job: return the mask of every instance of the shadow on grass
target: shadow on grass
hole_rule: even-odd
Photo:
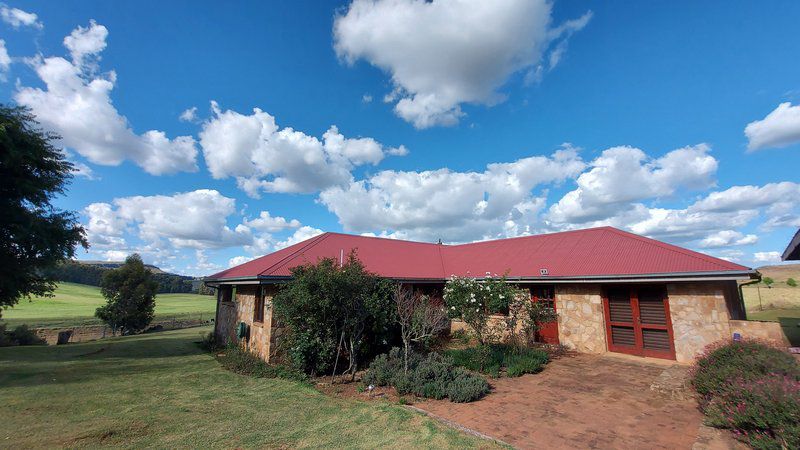
[[[124,376],[142,370],[145,364],[148,372],[158,373],[163,368],[165,373],[174,372],[176,362],[158,363],[156,359],[198,356],[205,353],[197,344],[200,340],[200,328],[191,331],[183,330],[115,338],[61,346],[32,346],[0,348],[0,387],[83,382],[90,379]]]
[[[778,321],[782,328],[785,335],[789,341],[791,345],[796,347],[800,345],[800,318],[792,317],[778,317]]]

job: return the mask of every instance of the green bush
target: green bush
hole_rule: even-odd
[[[787,285],[791,287],[795,287],[797,286],[797,282],[796,280],[792,278],[788,278],[786,282]]]
[[[0,347],[4,347],[11,346],[15,344],[11,337],[10,333],[6,332],[6,323],[0,323]]]
[[[489,386],[487,382],[484,378],[475,375],[460,367],[453,368],[453,378],[447,389],[447,397],[453,402],[462,403],[474,401],[481,398],[489,392]]]
[[[752,340],[734,341],[710,346],[697,361],[693,369],[692,380],[695,389],[703,398],[706,403],[716,394],[722,392],[734,380],[740,380],[745,382],[758,380],[769,374],[776,374],[800,381],[800,366],[790,354],[760,342]]]
[[[238,374],[261,378],[280,378],[293,380],[297,381],[308,382],[308,379],[304,373],[289,367],[282,365],[273,365],[267,363],[252,353],[243,349],[235,344],[230,344],[225,350],[217,359],[224,368]]]
[[[493,344],[454,350],[448,350],[446,354],[451,357],[455,365],[474,371],[482,372],[493,377],[499,377],[502,368],[506,367],[506,376],[515,377],[528,373],[537,373],[541,371],[549,359],[547,353],[541,350],[502,344]]]
[[[360,361],[370,361],[373,357],[390,349],[399,336],[395,324],[395,309],[392,296],[394,289],[392,282],[367,271],[353,251],[343,263],[331,258],[321,259],[314,264],[301,265],[292,269],[292,280],[282,285],[273,299],[273,312],[286,325],[285,348],[288,357],[295,367],[311,375],[330,374],[334,368],[348,371],[352,374],[362,365]]]
[[[405,372],[401,349],[394,348],[387,354],[378,356],[372,363],[362,379],[365,384],[372,384],[380,386],[390,385],[395,387],[399,395],[413,394],[421,397],[438,399],[449,398],[455,402],[465,402],[477,400],[489,392],[489,386],[485,379],[462,368],[454,366],[451,358],[435,353],[431,353],[424,357],[414,353],[409,359],[409,371]]]
[[[733,429],[738,436],[749,443],[753,448],[763,449],[800,448],[800,382],[790,377],[774,374],[770,374],[754,381],[736,380],[727,386],[713,398],[706,408],[709,424],[716,427]]]
[[[541,372],[547,363],[549,358],[546,352],[540,350],[528,349],[523,349],[517,353],[513,353],[506,355],[504,362],[507,369],[506,374],[509,377],[517,377],[526,374],[531,374]]]
[[[19,345],[23,346],[28,345],[46,345],[46,341],[38,335],[26,325],[19,325],[11,331],[6,331],[6,324],[0,324],[0,347],[13,346]]]

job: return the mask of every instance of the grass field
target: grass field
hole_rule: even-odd
[[[764,266],[757,269],[764,277],[771,277],[775,282],[770,288],[762,283],[744,286],[742,290],[748,319],[780,322],[784,332],[792,345],[800,347],[800,287],[789,286],[786,282],[791,277],[800,283],[800,264],[786,264],[774,266]]]
[[[54,327],[102,324],[94,315],[96,308],[106,303],[98,287],[71,283],[60,283],[52,298],[34,298],[30,301],[23,299],[15,307],[2,311],[2,320],[10,326],[15,326],[23,323],[33,327]],[[215,313],[215,300],[213,296],[190,294],[159,294],[156,299],[156,320],[200,318],[211,319]]]
[[[202,352],[194,343],[207,328],[193,328],[60,346],[0,347],[0,448],[100,447],[149,448],[262,448],[266,447],[439,448],[494,447],[491,443],[465,435],[397,405],[382,401],[367,402],[348,398],[331,398],[301,383],[277,379],[259,379],[238,375],[222,369],[210,354]]]

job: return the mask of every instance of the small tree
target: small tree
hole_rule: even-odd
[[[397,314],[396,319],[399,326],[404,348],[404,372],[408,371],[410,347],[412,343],[419,344],[435,336],[447,328],[449,324],[448,315],[443,305],[433,302],[429,296],[414,292],[411,288],[397,286],[393,295]]]
[[[791,287],[796,287],[797,285],[797,284],[796,280],[792,278],[788,278],[786,282],[787,285]]]
[[[771,288],[771,286],[774,282],[774,280],[770,277],[764,277],[763,279],[762,277],[762,282],[769,288]]]
[[[141,258],[137,253],[127,257],[125,264],[117,269],[110,270],[104,274],[101,284],[101,292],[107,300],[107,304],[96,309],[95,315],[110,326],[114,335],[118,330],[123,334],[131,334],[145,329],[150,323],[154,317],[155,299],[159,285],[152,278],[152,274],[144,265]]]

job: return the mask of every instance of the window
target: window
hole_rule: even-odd
[[[254,311],[253,322],[263,322],[264,318],[265,302],[264,289],[261,285],[256,288],[256,292],[254,304]]]

